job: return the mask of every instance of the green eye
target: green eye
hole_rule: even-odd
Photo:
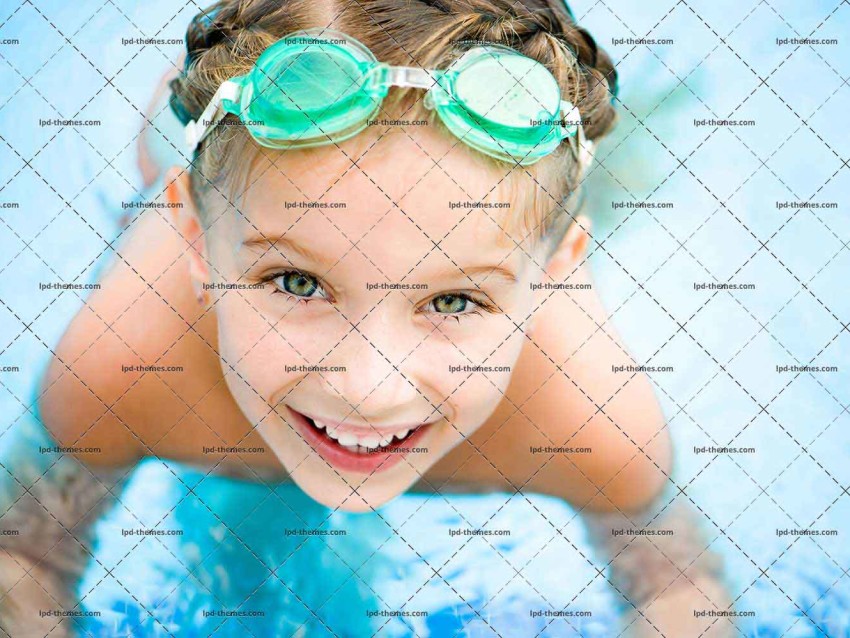
[[[467,308],[468,302],[468,298],[462,296],[449,294],[440,296],[433,299],[431,303],[436,312],[446,314],[462,314]]]
[[[275,278],[275,283],[285,292],[298,297],[309,298],[314,296],[317,291],[321,293],[318,280],[314,277],[308,274],[295,271],[291,271],[283,274]]]

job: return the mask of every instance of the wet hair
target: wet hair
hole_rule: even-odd
[[[617,117],[613,103],[617,88],[617,73],[611,60],[586,30],[579,26],[567,5],[561,0],[358,0],[352,3],[329,0],[221,0],[194,17],[187,31],[185,69],[171,84],[171,109],[184,124],[197,119],[221,83],[234,76],[247,73],[261,53],[273,43],[295,31],[323,26],[342,32],[364,43],[380,61],[393,65],[445,68],[469,45],[490,42],[508,46],[543,64],[552,72],[562,90],[562,97],[579,107],[587,139],[596,141],[610,131]],[[243,126],[219,126],[195,153],[191,169],[193,192],[198,199],[211,187],[233,191],[254,165],[251,160],[267,152],[252,141]],[[532,166],[513,169],[520,174],[530,173],[539,184],[547,183],[546,192],[538,192],[524,214],[525,227],[539,237],[552,227],[567,227],[557,223],[551,208],[577,190],[581,176],[576,154],[567,150],[571,143],[566,139],[556,152]],[[406,116],[434,120],[422,104],[423,91],[393,89],[382,107],[387,111],[396,106],[407,109]],[[485,163],[499,162],[479,154]]]

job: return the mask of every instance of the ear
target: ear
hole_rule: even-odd
[[[591,221],[587,216],[581,215],[574,219],[548,263],[546,271],[553,281],[561,282],[568,277],[585,256],[590,239]]]
[[[204,231],[192,193],[189,173],[184,169],[177,167],[173,167],[167,171],[165,178],[165,198],[168,203],[172,222],[186,243],[190,277],[200,303],[205,303],[208,294],[203,285],[210,283],[210,270],[208,262]]]

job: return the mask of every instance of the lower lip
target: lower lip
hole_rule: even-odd
[[[412,448],[422,439],[426,432],[428,425],[422,425],[402,441],[395,441],[387,446],[368,453],[362,453],[354,452],[342,446],[324,432],[313,426],[305,416],[287,406],[288,411],[293,417],[292,421],[303,438],[314,448],[316,452],[332,466],[344,471],[368,474],[385,471],[394,466],[406,457],[408,453],[401,450]]]

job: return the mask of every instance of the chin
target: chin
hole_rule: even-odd
[[[363,477],[352,477],[334,474],[330,477],[324,476],[295,478],[295,483],[311,498],[327,508],[352,513],[359,513],[370,512],[381,507],[406,491],[409,485],[392,486],[383,478],[369,478],[364,481]]]

